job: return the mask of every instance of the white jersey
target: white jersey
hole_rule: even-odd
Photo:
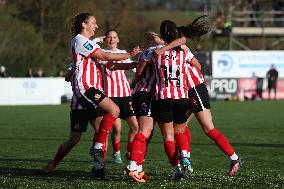
[[[99,90],[103,91],[102,86],[102,76],[100,71],[100,67],[96,61],[92,60],[91,55],[93,53],[100,49],[99,45],[96,44],[87,38],[79,34],[71,40],[71,55],[74,72],[73,73],[73,92],[75,92],[78,97],[79,97],[86,92],[85,91],[89,89],[91,87],[93,87]]]
[[[130,88],[129,83],[126,77],[125,71],[123,70],[116,70],[112,71],[106,68],[105,67],[103,64],[101,64],[102,68],[103,76],[103,80],[104,92],[106,96],[111,97],[124,97],[131,96]],[[106,49],[102,50],[106,52],[117,53],[128,53],[124,50],[122,50],[116,49],[116,51],[104,50]],[[114,63],[129,63],[133,62],[129,59],[125,59],[127,60],[117,61]]]

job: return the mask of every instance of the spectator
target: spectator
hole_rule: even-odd
[[[223,12],[219,11],[218,11],[216,15],[216,17],[214,25],[214,30],[213,32],[218,35],[218,34],[222,34],[223,32],[225,18]]]
[[[36,72],[35,77],[45,77],[45,75],[42,69],[40,67],[37,71],[37,74]]]
[[[271,90],[275,91],[274,92],[274,100],[276,100],[277,83],[278,75],[278,71],[276,70],[274,65],[272,63],[271,68],[268,72],[267,71],[266,77],[268,81],[268,97],[269,101],[271,98]]]
[[[249,6],[251,11],[250,18],[251,22],[250,20],[250,26],[253,27],[262,27],[262,24],[259,19],[260,13],[260,7],[259,3],[255,0],[249,0]]]
[[[28,68],[27,72],[26,73],[26,77],[33,77],[33,73],[32,68]]]
[[[0,66],[0,77],[7,77],[6,68],[4,66]]]
[[[273,6],[273,10],[278,12],[275,13],[274,19],[275,18],[274,22],[277,27],[284,27],[284,13],[283,15],[284,9],[284,2],[280,0],[276,1],[274,1]],[[277,11],[281,11],[283,13],[281,13]]]

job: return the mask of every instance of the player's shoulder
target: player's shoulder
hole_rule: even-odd
[[[73,41],[74,45],[79,46],[83,46],[89,50],[95,49],[96,48],[100,48],[100,46],[99,45],[95,43],[91,40],[86,37],[82,36],[84,35],[79,34],[75,36],[72,40],[72,43]]]

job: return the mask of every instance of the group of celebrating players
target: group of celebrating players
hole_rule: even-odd
[[[149,175],[144,172],[142,167],[155,123],[159,125],[164,141],[164,148],[174,172],[173,180],[181,180],[186,174],[190,174],[194,171],[191,164],[190,151],[191,135],[188,126],[190,119],[195,115],[202,129],[231,160],[228,176],[233,176],[244,163],[237,155],[224,135],[214,127],[210,110],[209,96],[204,81],[200,64],[185,44],[187,39],[195,39],[209,32],[211,26],[206,22],[207,16],[200,16],[189,25],[178,27],[171,20],[166,20],[161,23],[159,35],[153,32],[147,32],[144,36],[142,47],[142,53],[139,47],[134,47],[130,53],[116,48],[119,42],[118,33],[114,30],[107,31],[105,39],[108,49],[101,49],[97,43],[103,38],[91,39],[98,27],[94,16],[89,13],[82,13],[74,16],[72,25],[71,56],[72,62],[65,78],[71,81],[73,93],[70,116],[71,124],[71,131],[69,139],[60,145],[54,158],[43,170],[47,173],[51,172],[79,141],[83,132],[87,129],[88,121],[96,128],[90,153],[94,158],[92,173],[95,178],[107,179],[105,160],[109,133],[113,129],[112,138],[114,163],[122,163],[120,152],[120,141],[121,119],[125,119],[129,127],[127,151],[126,158],[128,164],[125,169],[128,176],[136,182],[143,183],[150,179]],[[136,68],[135,79],[135,86],[132,95],[124,70]],[[129,59],[139,53],[138,62],[133,62]]]

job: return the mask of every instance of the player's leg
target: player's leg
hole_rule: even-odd
[[[133,139],[132,144],[130,148],[130,155],[128,165],[127,167],[128,175],[135,180],[135,181],[140,182],[140,180],[137,181],[133,176],[138,175],[143,181],[150,179],[150,177],[144,173],[142,169],[142,165],[144,161],[145,156],[147,147],[147,142],[151,133],[153,129],[153,119],[151,116],[151,99],[152,97],[150,93],[144,92],[139,92],[134,95],[133,96],[133,108],[138,121],[139,129],[138,133],[136,133]],[[129,173],[131,172],[135,172],[131,175]]]
[[[190,160],[190,157],[188,156],[189,148],[189,144],[188,137],[186,134],[186,128],[188,128],[186,122],[191,112],[190,109],[190,104],[188,100],[189,99],[176,99],[178,100],[174,100],[175,105],[174,108],[174,121],[173,119],[174,125],[174,137],[175,135],[176,144],[180,153],[180,157],[183,168],[185,172],[192,173],[193,171]]]
[[[120,149],[121,143],[120,145],[121,137],[121,132],[122,126],[121,119],[120,118],[116,119],[116,120],[114,124],[114,127],[113,127],[111,135],[113,151],[113,163],[121,164],[122,162],[120,153]]]
[[[103,110],[106,114],[103,117],[99,127],[98,133],[94,136],[95,140],[95,144],[94,145],[92,149],[91,147],[91,154],[94,158],[93,176],[98,178],[105,179],[106,179],[106,174],[105,167],[103,159],[104,159],[104,153],[106,145],[107,138],[111,129],[112,129],[114,123],[118,116],[120,111],[117,105],[110,99],[104,95],[101,91],[94,88],[89,88],[84,94],[80,100],[81,100],[81,102],[87,105],[93,105],[93,107],[98,107]]]
[[[207,136],[211,138],[222,151],[231,158],[231,166],[228,175],[231,176],[235,174],[241,166],[242,162],[238,157],[224,134],[214,127],[214,126],[210,109],[211,107],[209,101],[209,97],[208,92],[205,85],[204,84],[200,84],[195,88],[193,88],[190,94],[192,98],[196,101],[196,105],[193,110],[198,121],[203,130],[206,134]]]
[[[159,125],[163,137],[164,143],[164,148],[167,155],[170,163],[174,169],[174,174],[173,178],[174,180],[178,180],[182,178],[184,176],[181,170],[180,161],[178,157],[178,152],[176,148],[176,144],[174,136],[174,129],[173,125],[174,117],[174,100],[172,99],[166,99],[164,100],[159,100],[155,101],[155,106],[160,107],[160,108],[157,112],[157,121]]]
[[[79,142],[83,132],[86,132],[88,122],[88,118],[87,111],[85,110],[74,110],[70,112],[70,123],[71,131],[68,140],[67,140],[59,146],[55,156],[53,160],[48,163],[43,169],[44,173],[49,173],[55,169],[55,168],[61,161],[74,147]]]

